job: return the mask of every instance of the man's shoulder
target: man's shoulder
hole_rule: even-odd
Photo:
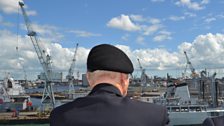
[[[160,110],[164,111],[164,109],[166,109],[164,106],[155,104],[153,103],[144,102],[136,100],[131,99],[127,99],[128,103],[126,103],[133,106],[134,107],[138,107],[143,109],[141,110],[148,110],[153,111],[153,110],[157,111]]]
[[[223,126],[224,124],[224,116],[217,116],[219,117],[207,118],[205,119],[203,123],[203,126]]]
[[[128,113],[132,114],[130,113],[135,113],[135,117],[139,119],[140,118],[144,119],[142,120],[147,120],[152,123],[156,125],[160,122],[162,124],[167,124],[169,121],[166,107],[161,105],[159,105],[152,103],[143,102],[135,100],[129,99],[131,100],[128,100],[127,108],[128,107],[129,107],[128,112]],[[155,123],[156,121],[157,123]]]
[[[66,119],[67,121],[70,114],[71,116],[71,112],[72,114],[75,108],[74,106],[77,106],[76,100],[73,101],[68,103],[66,103],[55,108],[51,111],[50,116],[50,124],[53,125],[59,125],[57,126],[65,125],[66,121],[67,123]]]
[[[51,113],[58,113],[56,114],[61,113],[62,114],[67,112],[71,110],[73,107],[74,109],[74,106],[80,105],[76,103],[80,101],[78,100],[82,98],[77,98],[77,99],[71,102],[66,103],[57,107],[53,109]]]
[[[56,114],[61,113],[67,112],[66,111],[67,108],[68,110],[71,106],[72,102],[71,102],[58,106],[52,110],[51,114],[58,113]]]
[[[215,118],[213,118],[213,120],[216,126],[224,126],[224,116],[219,116]]]

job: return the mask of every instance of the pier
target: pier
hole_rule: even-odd
[[[14,112],[5,112],[0,114],[0,125],[6,124],[10,125],[17,124],[44,124],[49,123],[49,114],[47,113],[39,113],[34,111],[32,112],[19,112],[19,115],[16,115],[16,117]]]

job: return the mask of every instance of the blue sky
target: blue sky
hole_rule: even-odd
[[[179,0],[156,0],[152,1],[148,0],[119,1],[109,0],[70,0],[64,1],[60,0],[54,1],[50,0],[44,1],[27,0],[25,4],[29,7],[27,8],[36,12],[36,16],[30,16],[33,22],[37,23],[40,25],[49,25],[57,27],[57,31],[65,36],[59,41],[63,47],[71,47],[73,42],[77,42],[86,47],[91,47],[98,43],[103,43],[122,44],[131,46],[133,49],[138,48],[155,48],[162,47],[174,51],[176,50],[179,44],[185,41],[192,41],[197,36],[201,34],[212,33],[223,33],[223,18],[224,14],[223,1],[212,1],[204,0],[204,4],[202,4],[203,0],[198,0],[197,3],[198,7],[191,8],[190,5],[193,6],[193,1],[188,5],[183,3],[178,5]],[[121,20],[121,15],[128,16],[128,19],[135,25],[145,25],[146,27],[155,26],[156,28],[156,24],[149,23],[151,19],[156,19],[160,22],[157,26],[158,30],[156,30],[149,35],[144,35],[144,30],[132,30],[128,31],[122,29],[122,25],[120,28],[110,27],[107,26],[108,22],[113,18],[117,18]],[[93,34],[88,37],[81,37],[68,32],[72,30],[87,32]],[[160,35],[162,31],[165,31],[168,35],[161,40],[154,40],[153,38]],[[136,15],[146,21],[135,21],[130,17]],[[10,15],[8,19],[15,18],[16,15]],[[127,40],[126,41],[121,38],[127,36]],[[138,37],[144,39],[144,41],[138,40]],[[189,0],[181,0],[185,2]]]
[[[211,68],[224,67],[223,63],[224,59],[222,55],[224,48],[224,0],[133,0],[130,1],[100,0],[24,0],[25,5],[34,29],[38,34],[43,43],[43,48],[49,49],[52,54],[52,60],[57,71],[66,71],[71,63],[67,62],[73,57],[75,43],[79,43],[80,48],[77,58],[77,67],[85,71],[85,63],[86,57],[90,48],[97,44],[105,43],[109,43],[117,46],[126,52],[132,60],[137,71],[139,67],[136,59],[139,58],[146,69],[160,70],[173,69],[184,69],[186,62],[183,51],[187,51],[191,60],[195,67],[199,69],[204,68]],[[3,72],[18,69],[19,72],[22,66],[27,66],[27,71],[38,71],[42,68],[35,68],[39,66],[32,46],[30,41],[26,36],[26,31],[22,15],[18,15],[18,0],[0,0],[0,34],[2,48],[9,48],[0,57],[5,64],[0,66]],[[8,52],[8,50],[12,50],[19,45],[19,57],[17,52]],[[22,62],[16,63],[18,57]],[[212,62],[218,58],[217,62]],[[65,58],[63,61],[59,60]],[[17,36],[19,39],[17,42]]]

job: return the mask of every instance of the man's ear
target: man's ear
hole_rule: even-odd
[[[126,87],[128,82],[128,78],[126,74],[122,73],[121,74],[121,83],[122,87]]]
[[[90,77],[90,73],[88,72],[86,72],[86,78],[90,87],[91,87]]]
[[[87,80],[89,80],[89,72],[87,70],[86,75]]]
[[[121,84],[123,91],[123,95],[126,96],[127,95],[127,91],[129,84],[129,80],[127,74],[121,73]]]

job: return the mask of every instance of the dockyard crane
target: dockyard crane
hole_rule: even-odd
[[[143,85],[144,86],[148,85],[147,84],[147,82],[149,78],[146,74],[145,72],[145,68],[144,70],[139,59],[137,59],[138,61],[141,72],[141,82]]]
[[[138,61],[141,72],[143,71],[143,69],[139,59],[137,59]]]
[[[41,48],[39,44],[39,40],[37,36],[37,34],[33,29],[30,21],[26,12],[24,8],[24,4],[23,2],[19,2],[19,5],[22,11],[22,12],[25,22],[26,27],[28,31],[27,35],[29,36],[31,40],[38,57],[39,60],[44,71],[45,75],[45,85],[42,97],[41,104],[49,103],[49,102],[47,98],[50,98],[50,103],[54,109],[55,106],[55,99],[53,90],[52,85],[52,80],[51,76],[52,72],[51,59],[50,55],[45,53],[46,51]]]
[[[69,88],[69,92],[70,98],[74,98],[72,96],[74,95],[72,94],[74,90],[74,87],[73,82],[74,78],[73,74],[75,66],[76,61],[76,57],[78,48],[78,44],[77,42],[74,54],[71,65],[68,71],[68,74],[66,78],[68,79]]]
[[[6,100],[8,100],[10,99],[10,97],[7,91],[8,86],[6,82],[5,84],[5,79],[6,81],[9,77],[9,73],[6,73],[6,77],[4,79],[3,83],[0,83],[0,98],[2,98]],[[8,101],[8,102],[9,102],[10,101]]]
[[[191,71],[191,75],[193,78],[198,76],[198,75],[195,71],[195,69],[189,59],[186,51],[184,51],[184,52],[187,62],[184,72],[184,75],[186,75],[187,66],[189,66],[189,67]]]

